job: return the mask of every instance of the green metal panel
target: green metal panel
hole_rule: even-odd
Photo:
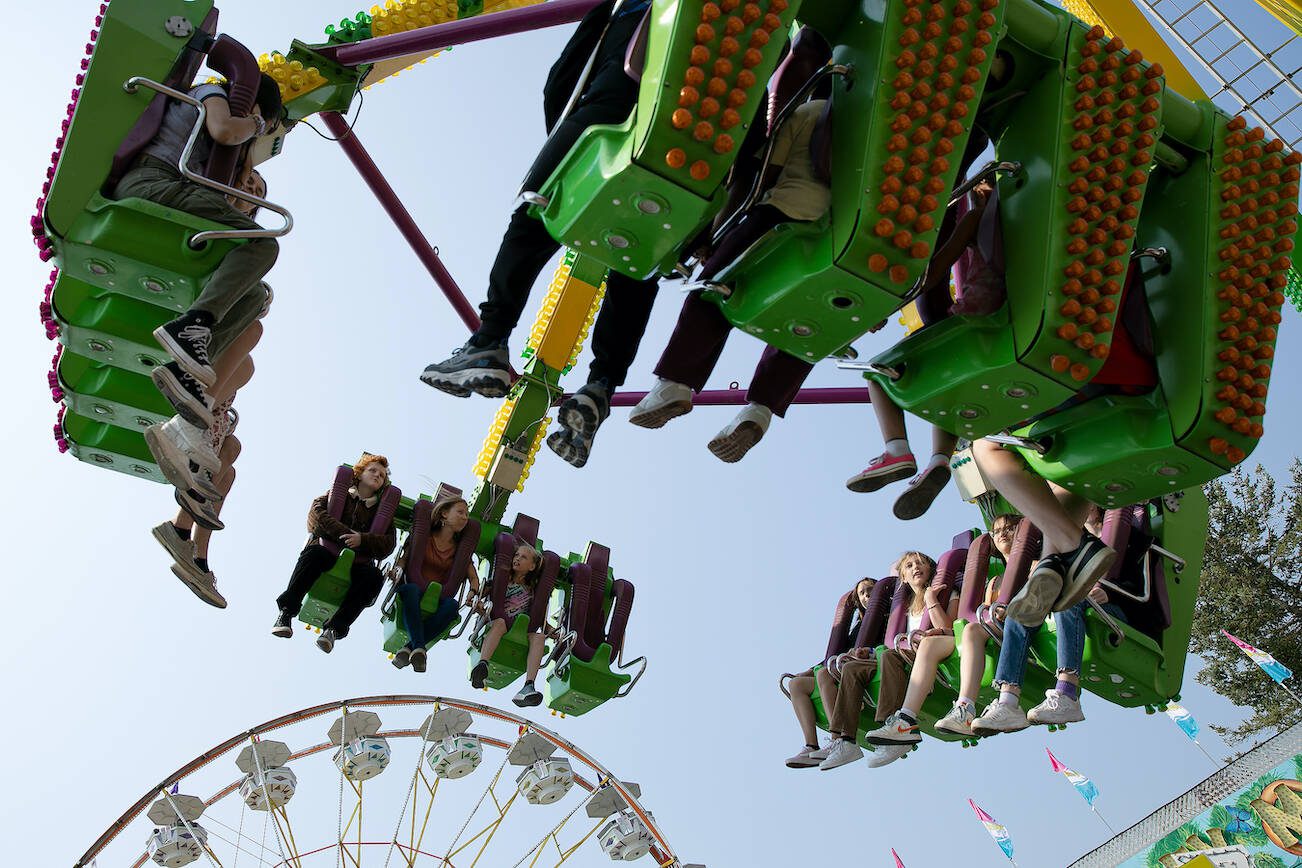
[[[104,182],[117,149],[156,93],[143,87],[134,94],[126,94],[122,85],[134,75],[161,81],[167,77],[189,39],[170,35],[163,25],[171,16],[182,16],[197,28],[212,8],[212,0],[137,0],[131,3],[119,1],[108,5],[95,46],[44,210],[46,225],[54,236],[64,235]]]
[[[70,228],[66,238],[56,243],[61,271],[108,293],[125,295],[176,313],[186,310],[201,291],[211,273],[219,266],[223,258],[243,241],[220,240],[208,243],[199,251],[190,247],[187,240],[200,230],[227,230],[231,227],[138,198],[108,200],[95,193]]]
[[[123,427],[142,431],[151,425],[171,418],[175,412],[171,405],[158,391],[148,377],[97,362],[65,349],[58,363],[59,384],[65,391],[64,402],[73,412]]]
[[[544,690],[545,704],[552,710],[569,715],[582,715],[615,696],[621,688],[631,680],[631,675],[611,670],[612,648],[608,643],[603,643],[596,650],[592,662],[585,662],[571,656],[559,667],[554,668],[549,674]]]
[[[155,463],[140,432],[102,422],[71,412],[64,412],[61,422],[61,429],[69,445],[69,451],[78,459],[137,477],[165,483],[165,478]]]
[[[64,346],[97,362],[145,375],[168,360],[168,356],[152,337],[152,330],[171,317],[165,309],[125,296],[101,293],[98,289],[61,273],[54,289],[53,313],[60,326],[60,341]]]
[[[485,681],[488,687],[495,690],[505,688],[526,673],[529,642],[529,615],[520,614],[515,617],[488,663],[488,675]],[[467,650],[468,658],[468,670],[473,668],[479,662],[482,643],[472,642]]]

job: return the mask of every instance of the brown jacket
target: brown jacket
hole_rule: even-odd
[[[328,514],[328,494],[320,496],[314,500],[310,509],[307,522],[309,532],[316,536],[343,545],[343,535],[354,531],[361,532],[361,542],[356,551],[359,556],[378,561],[387,556],[394,550],[396,543],[396,531],[392,522],[384,534],[374,534],[369,532],[379,506],[378,494],[374,500],[374,505],[369,506],[361,499],[350,492],[347,497],[342,514],[342,520],[337,520]]]

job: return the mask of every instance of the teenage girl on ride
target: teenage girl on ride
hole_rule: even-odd
[[[861,759],[863,753],[855,739],[862,709],[864,693],[878,665],[882,668],[875,719],[882,721],[888,712],[899,707],[904,689],[904,657],[888,648],[880,661],[866,653],[864,649],[857,649],[841,663],[841,689],[829,721],[834,737],[820,766],[824,771]],[[933,625],[949,625],[957,611],[957,596],[950,601],[948,610],[940,605],[931,584],[937,563],[922,552],[911,551],[903,554],[893,567],[893,571],[908,588],[900,603],[908,608],[906,632],[910,634],[919,629],[924,614],[930,611]],[[884,765],[904,754],[878,748],[869,761],[870,768]]]
[[[817,766],[826,756],[826,749],[819,749],[816,722],[816,712],[811,697],[816,685],[826,712],[830,712],[837,700],[838,684],[831,671],[829,659],[816,673],[813,667],[792,677],[787,685],[793,710],[805,740],[804,747],[785,762],[788,768],[805,768]],[[872,591],[876,583],[875,579],[865,578],[856,583],[853,594],[854,611],[853,620],[847,635],[857,637]]]
[[[542,570],[542,555],[532,546],[520,543],[513,556],[505,597],[503,612],[491,612],[492,620],[480,651],[480,659],[473,668],[470,676],[472,687],[483,689],[488,673],[488,664],[502,639],[518,615],[526,615],[531,609]],[[544,633],[540,630],[528,634],[529,646],[526,665],[526,681],[513,699],[514,704],[521,707],[536,706],[542,702],[543,697],[534,684],[540,667],[544,649]]]
[[[421,600],[427,588],[435,582],[445,587],[452,578],[451,572],[462,534],[469,521],[469,508],[465,499],[455,498],[436,506],[431,517],[431,524],[419,573],[413,575],[406,568],[411,551],[404,552],[402,558],[404,582],[397,586],[396,592],[403,605],[403,621],[409,637],[408,643],[395,654],[392,663],[396,668],[403,668],[410,663],[415,672],[425,672],[427,663],[426,645],[438,637],[455,619],[459,604],[455,595],[442,598],[435,613],[427,615],[421,611]],[[467,562],[467,577],[473,595],[479,593],[479,580],[472,563]]]

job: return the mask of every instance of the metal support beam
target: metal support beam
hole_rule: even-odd
[[[437,254],[393,189],[345,120],[335,112],[323,112],[322,116],[326,125],[408,243],[468,328],[473,332],[479,328],[480,321],[473,307],[442,263]]]
[[[423,53],[430,53],[456,45],[575,22],[604,0],[553,0],[534,6],[492,13],[386,36],[373,38],[334,48],[320,49],[323,54],[332,55],[335,61],[345,66],[354,66]]]

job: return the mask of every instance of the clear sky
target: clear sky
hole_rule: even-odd
[[[498,402],[446,397],[419,383],[417,374],[464,341],[464,329],[336,146],[301,127],[265,172],[273,200],[289,205],[297,223],[270,278],[277,294],[252,384],[240,394],[240,474],[210,556],[230,609],[206,608],[174,579],[148,528],[174,513],[170,491],[60,457],[50,436],[55,413],[44,380],[51,352],[36,315],[47,270],[30,245],[27,223],[97,4],[54,0],[10,9],[11,131],[3,145],[10,179],[0,192],[7,231],[0,242],[10,274],[0,327],[5,364],[0,442],[15,474],[2,510],[9,545],[8,627],[0,636],[9,725],[9,785],[0,799],[5,861],[14,865],[69,865],[121,811],[173,767],[247,726],[318,702],[373,693],[440,693],[508,704],[510,695],[474,694],[466,683],[463,645],[437,645],[425,677],[394,670],[381,654],[374,610],[328,658],[301,632],[289,643],[268,636],[278,594],[302,544],[307,503],[326,488],[336,465],[366,450],[386,453],[405,492],[431,491],[440,479],[471,489],[470,470]],[[1167,720],[1085,699],[1089,723],[1052,736],[1040,729],[966,750],[935,743],[884,770],[788,771],[781,763],[802,741],[776,680],[819,659],[834,602],[861,575],[881,575],[902,549],[940,553],[953,534],[979,518],[949,490],[925,519],[903,524],[890,517],[890,496],[852,495],[842,482],[881,450],[868,407],[796,407],[740,465],[723,465],[704,446],[731,411],[706,407],[658,432],[635,428],[618,409],[600,433],[590,465],[578,472],[544,450],[513,508],[538,516],[548,548],[579,551],[590,538],[610,545],[615,571],[638,586],[628,651],[650,656],[651,668],[632,696],[577,720],[538,717],[644,788],[644,798],[683,859],[713,866],[842,863],[889,866],[891,845],[912,866],[1005,864],[965,802],[970,796],[1011,829],[1022,866],[1061,866],[1108,837],[1107,831],[1045,761],[1044,745],[1100,786],[1099,809],[1119,830],[1211,772],[1211,763]],[[368,92],[356,130],[476,304],[518,183],[542,139],[541,80],[568,33],[561,29],[457,49]],[[324,25],[358,10],[340,0],[226,1],[221,27],[260,53],[319,38]],[[1280,474],[1295,453],[1293,433],[1302,419],[1290,371],[1298,367],[1297,312],[1288,310],[1263,442],[1251,459]],[[667,282],[628,385],[643,389],[678,311],[679,285]],[[711,385],[746,382],[761,346],[735,335]],[[1237,721],[1241,712],[1192,682],[1192,660],[1184,702],[1203,723]],[[826,364],[815,369],[811,386],[855,386],[855,377]],[[898,338],[894,327],[859,343],[868,355]],[[300,803],[324,802],[333,829],[334,790]],[[1215,756],[1227,753],[1209,732],[1203,740]],[[595,850],[578,864],[605,864]]]

